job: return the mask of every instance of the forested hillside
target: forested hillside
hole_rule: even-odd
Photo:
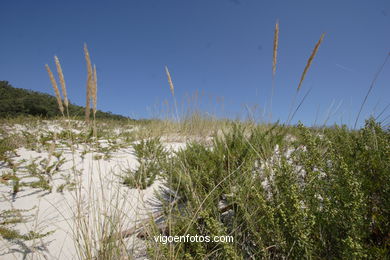
[[[33,115],[34,116],[41,116],[46,118],[50,118],[61,115],[60,111],[59,111],[57,102],[55,97],[48,94],[35,91],[12,87],[8,81],[0,81],[0,118],[8,117]],[[103,112],[99,110],[95,113],[97,118],[117,119],[127,119],[123,116],[114,114],[110,112]],[[69,114],[72,116],[78,116],[83,117],[84,113],[84,107],[78,106],[73,104],[69,104]]]

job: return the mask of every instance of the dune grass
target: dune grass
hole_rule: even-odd
[[[176,259],[248,259],[357,258],[384,259],[389,253],[388,243],[390,196],[390,162],[389,158],[390,134],[371,119],[366,122],[366,126],[357,132],[351,131],[344,127],[336,127],[332,129],[312,130],[299,124],[295,130],[294,139],[288,138],[291,131],[277,125],[267,130],[255,127],[249,131],[249,135],[244,134],[245,128],[238,124],[232,124],[232,129],[220,137],[215,138],[211,149],[198,143],[190,143],[185,150],[178,152],[174,158],[163,165],[167,189],[175,192],[171,200],[178,200],[179,204],[166,212],[167,230],[165,234],[174,236],[191,235],[216,236],[229,235],[234,237],[234,243],[190,243],[150,244],[150,251],[155,258]]]

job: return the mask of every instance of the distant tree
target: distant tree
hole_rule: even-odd
[[[61,114],[58,108],[56,98],[48,94],[25,89],[15,88],[10,85],[8,81],[0,81],[0,117],[11,117],[25,115],[40,116],[46,118],[51,118],[55,116],[60,116]],[[96,118],[115,119],[119,120],[128,118],[123,116],[105,112],[98,110],[96,114]],[[84,108],[73,104],[69,104],[69,111],[71,116],[83,116]]]

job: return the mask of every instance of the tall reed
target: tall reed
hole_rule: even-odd
[[[170,73],[167,66],[165,66],[165,69],[168,81],[170,88],[170,90],[172,94],[173,100],[174,98],[174,103],[176,115],[176,120],[179,121],[179,117],[177,107],[177,102],[175,96],[174,87]]]
[[[301,76],[301,78],[299,84],[297,88],[297,91],[299,91],[309,69],[311,65],[313,60],[316,55],[321,44],[325,35],[325,33],[323,33],[314,48],[311,55],[308,60],[306,64],[305,68]]]
[[[90,102],[92,93],[93,83],[93,75],[91,62],[89,53],[87,48],[87,44],[84,44],[84,49],[85,57],[87,68],[87,73],[86,98],[85,118],[85,122],[89,122],[90,118]]]
[[[294,97],[292,102],[291,105],[287,121],[287,124],[289,124],[299,108],[301,106],[302,102],[300,104],[295,110],[292,115],[293,108],[295,104],[296,99],[299,91],[305,78],[308,71],[311,66],[313,60],[316,55],[321,44],[325,35],[323,32],[320,38],[316,44],[307,62],[303,72]],[[310,91],[305,95],[305,96],[302,101],[303,101],[306,99],[307,95]]]
[[[390,52],[389,52],[385,59],[383,63],[375,75],[373,81],[372,81],[370,86],[364,99],[359,110],[357,117],[354,124],[354,129],[355,129],[361,113],[364,106],[368,97],[374,86],[376,81],[388,60],[390,56]]]
[[[57,71],[58,74],[61,87],[63,96],[64,98],[64,104],[67,111],[67,115],[69,116],[69,111],[68,106],[69,104],[67,94],[66,86],[63,73],[60,62],[57,56],[54,57],[55,60]]]
[[[94,65],[93,72],[93,76],[92,93],[93,109],[94,119],[95,117],[97,105],[97,78],[96,65]]]
[[[52,72],[51,72],[50,68],[47,63],[45,66],[45,67],[47,71],[51,82],[55,92],[58,105],[60,112],[61,110],[62,115],[64,115],[64,110],[62,101],[60,92],[57,85],[56,81]]]
[[[279,22],[277,21],[275,25],[274,37],[273,50],[273,62],[272,69],[273,77],[274,77],[276,73],[277,57],[278,48],[279,36]]]
[[[274,35],[273,50],[273,54],[272,73],[272,86],[270,102],[270,119],[272,119],[272,104],[274,93],[275,83],[275,79],[277,60],[278,45],[279,39],[279,22],[277,19],[275,26]]]
[[[97,78],[96,65],[94,65],[93,72],[93,77],[92,92],[93,110],[93,132],[95,137],[97,137],[96,124],[96,120],[97,96]]]

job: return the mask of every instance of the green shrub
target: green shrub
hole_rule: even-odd
[[[176,153],[174,157],[160,165],[166,180],[166,185],[171,194],[179,203],[165,212],[170,235],[230,235],[234,237],[234,243],[190,243],[182,242],[164,245],[160,244],[151,244],[149,250],[151,255],[167,258],[174,257],[181,259],[202,259],[206,258],[219,259],[283,259],[287,258],[296,259],[360,258],[382,259],[389,255],[390,213],[390,133],[370,118],[363,129],[356,131],[349,130],[345,126],[321,129],[312,129],[299,125],[292,131],[285,127],[277,125],[269,127],[245,127],[235,124],[220,137],[215,137],[212,149],[198,143],[189,143],[187,148]],[[286,134],[294,132],[295,141],[289,140]]]
[[[150,186],[161,172],[161,168],[166,158],[167,154],[162,145],[159,138],[152,138],[154,139],[142,140],[137,144],[134,145],[135,154],[139,163],[139,167],[135,170],[130,169],[126,169],[122,175],[123,183],[128,186],[134,188],[139,188],[144,189]]]

